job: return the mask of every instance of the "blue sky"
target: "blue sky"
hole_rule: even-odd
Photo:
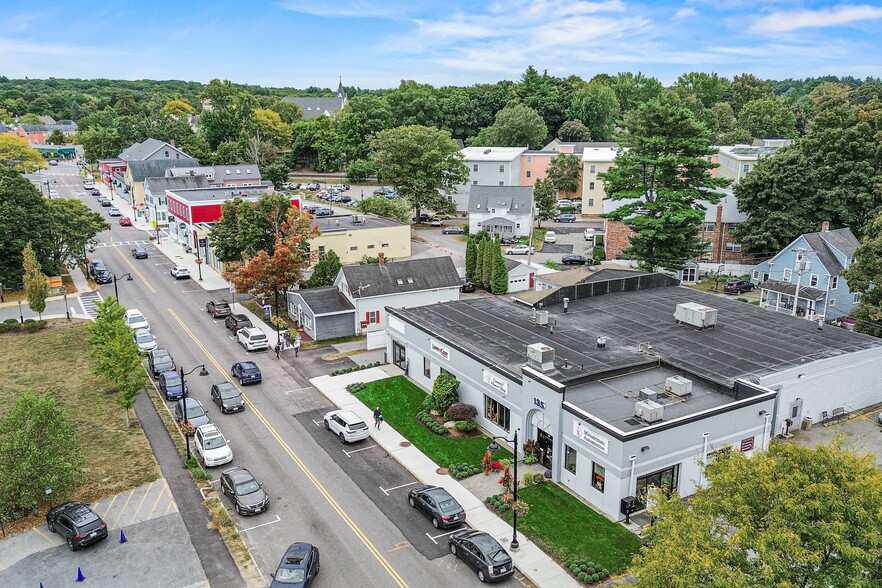
[[[817,2],[745,0],[610,0],[593,2],[574,0],[446,0],[314,0],[174,2],[168,0],[43,2],[6,0],[0,34],[0,76],[42,78],[178,79],[205,82],[213,78],[270,86],[335,87],[339,76],[348,85],[369,88],[395,87],[403,78],[436,85],[466,85],[518,78],[529,64],[556,76],[578,75],[587,80],[598,73],[642,72],[670,85],[682,73],[693,71],[715,72],[728,78],[746,72],[771,79],[798,78],[825,75],[882,76],[882,2]]]

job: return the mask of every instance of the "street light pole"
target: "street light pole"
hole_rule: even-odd
[[[62,286],[62,291],[64,298],[65,307],[67,320],[70,320],[70,310],[68,305],[67,296],[67,288],[66,286]]]
[[[513,523],[513,533],[510,547],[513,552],[519,550],[519,542],[517,536],[517,511],[514,505],[518,500],[518,434],[519,428],[514,431],[514,439],[511,440],[503,436],[494,436],[492,441],[488,448],[489,451],[494,452],[498,450],[499,446],[495,442],[496,438],[509,443],[513,443],[513,456],[514,468],[512,488],[513,492],[513,505],[512,509]]]
[[[119,301],[117,282],[123,278],[127,278],[127,281],[132,281],[133,279],[130,273],[127,273],[122,276],[117,277],[115,274],[113,280],[115,294],[115,298]]]
[[[278,287],[278,283],[274,281],[273,283],[275,299],[275,323],[277,334],[277,350],[280,346],[280,336],[279,315],[279,308]]]
[[[185,376],[193,373],[197,369],[201,368],[199,375],[202,376],[206,376],[210,374],[205,367],[205,363],[195,367],[191,370],[185,373],[183,367],[180,368],[181,385],[182,387],[183,424],[189,424],[187,413],[187,389],[185,381]],[[185,438],[186,454],[187,462],[191,457],[191,451],[189,441],[189,435],[186,431],[184,434]]]

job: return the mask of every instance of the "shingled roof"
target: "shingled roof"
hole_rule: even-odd
[[[388,262],[383,265],[377,264],[345,266],[341,270],[352,292],[353,298],[363,298],[453,287],[457,288],[462,284],[451,257],[436,257],[406,261]]]

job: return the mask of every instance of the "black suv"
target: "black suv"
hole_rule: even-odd
[[[148,364],[151,374],[154,379],[159,377],[160,374],[167,371],[176,371],[176,366],[170,353],[166,350],[162,348],[157,348],[148,352]]]
[[[100,259],[95,258],[90,261],[89,269],[89,273],[94,277],[97,272],[102,271],[108,271],[108,270],[104,262]]]
[[[243,314],[232,314],[226,318],[225,323],[226,328],[232,330],[235,335],[240,329],[254,326],[253,325],[249,318]]]
[[[749,281],[745,280],[729,280],[724,287],[724,293],[729,294],[737,294],[752,291],[755,287],[755,285]]]
[[[75,551],[81,548],[98,542],[108,538],[107,524],[87,504],[71,501],[50,509],[46,516],[47,526],[50,532],[56,532],[64,537],[71,551]]]
[[[205,310],[215,318],[228,316],[232,314],[232,310],[230,304],[225,300],[222,299],[218,300],[213,300],[207,303]]]
[[[105,269],[99,269],[94,272],[93,276],[96,283],[101,284],[108,284],[113,282],[114,278],[113,274],[109,270]]]

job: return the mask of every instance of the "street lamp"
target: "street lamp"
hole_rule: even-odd
[[[187,390],[185,382],[185,376],[193,373],[197,369],[201,368],[199,375],[202,376],[208,376],[209,374],[204,364],[195,367],[191,370],[185,373],[183,367],[180,368],[180,373],[182,389],[183,417],[183,423],[189,424],[187,413]],[[189,461],[191,454],[189,442],[189,436],[185,431],[185,440],[187,461]]]
[[[488,449],[491,453],[499,451],[499,445],[495,442],[497,439],[502,440],[508,443],[513,443],[513,454],[514,469],[513,480],[513,504],[517,502],[518,498],[518,459],[517,455],[518,451],[518,428],[514,433],[514,439],[511,440],[503,436],[494,436]],[[513,535],[510,545],[511,551],[516,551],[520,548],[517,536],[517,510],[513,506],[512,510],[513,520]]]
[[[279,349],[281,340],[280,337],[279,314],[279,305],[278,288],[278,284],[275,280],[273,284],[275,300],[275,323],[277,334],[277,349]]]
[[[114,275],[113,280],[115,295],[117,301],[119,300],[118,293],[118,289],[117,282],[123,278],[127,278],[126,282],[134,280],[130,273],[127,273],[122,276],[118,276]]]

